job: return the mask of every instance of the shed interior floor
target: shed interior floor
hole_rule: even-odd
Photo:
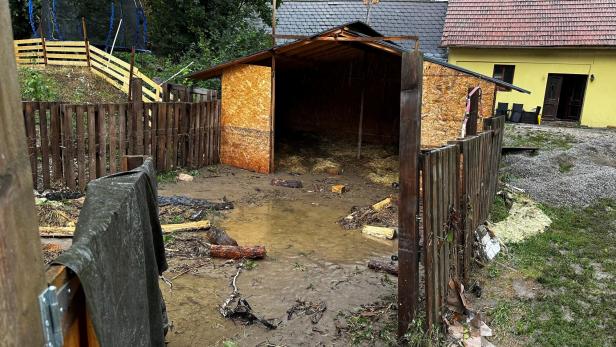
[[[280,172],[301,175],[309,173],[318,174],[322,173],[334,176],[357,176],[379,185],[391,186],[398,183],[399,164],[398,159],[398,147],[394,144],[362,144],[361,151],[361,158],[357,160],[357,141],[349,138],[337,138],[311,132],[287,132],[277,137],[275,143],[275,164],[276,172]]]

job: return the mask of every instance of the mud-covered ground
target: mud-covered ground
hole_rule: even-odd
[[[222,229],[242,246],[263,245],[268,250],[266,259],[245,262],[236,283],[241,296],[250,304],[254,313],[261,318],[275,320],[278,325],[273,331],[258,323],[248,325],[222,317],[218,309],[232,291],[230,284],[240,262],[210,258],[204,244],[208,242],[206,232],[182,233],[165,236],[169,269],[164,275],[173,285],[160,282],[172,327],[167,336],[169,346],[220,346],[234,342],[239,346],[364,345],[386,345],[394,343],[397,277],[367,269],[367,262],[374,258],[387,260],[397,252],[397,241],[382,240],[363,235],[360,230],[345,228],[338,222],[356,208],[365,208],[388,197],[396,201],[397,159],[386,149],[368,147],[361,160],[356,160],[354,150],[336,146],[321,157],[308,152],[280,156],[277,174],[266,175],[221,165],[213,166],[190,172],[195,177],[192,182],[177,181],[172,173],[159,175],[159,196],[182,196],[218,202],[232,201],[235,209],[219,211],[171,205],[160,207],[160,219],[163,224],[187,222],[196,219],[209,219],[214,228]],[[62,202],[41,202],[38,207],[41,225],[73,226],[83,201],[71,200]],[[372,225],[397,226],[397,209],[395,205],[365,219]],[[47,263],[63,249],[70,245],[70,239],[43,239],[45,258]],[[303,188],[289,188],[271,185],[272,178],[302,181]],[[331,187],[337,184],[345,185],[345,193],[331,193]]]

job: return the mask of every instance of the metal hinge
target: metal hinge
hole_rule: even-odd
[[[71,289],[68,282],[59,289],[54,286],[49,286],[38,296],[44,339],[44,347],[59,347],[63,346],[63,330],[62,321],[65,313],[66,313],[69,302],[68,302],[71,291]]]

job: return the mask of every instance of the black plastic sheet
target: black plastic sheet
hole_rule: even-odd
[[[79,217],[71,248],[64,252],[54,263],[64,264],[77,274],[84,289],[88,308],[100,346],[164,346],[163,319],[163,303],[158,283],[159,275],[167,269],[162,233],[158,217],[156,182],[155,174],[151,160],[147,160],[144,165],[134,170],[97,179],[88,184],[85,202]]]

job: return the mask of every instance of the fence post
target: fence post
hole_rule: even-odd
[[[91,66],[90,57],[89,43],[86,26],[85,17],[82,17],[82,28],[84,43],[86,54],[87,65],[90,69]]]
[[[45,40],[44,33],[43,25],[39,25],[39,30],[41,41],[43,53],[44,65],[47,65],[48,61],[47,60],[47,56]]]
[[[131,86],[130,94],[131,100],[131,120],[133,123],[131,136],[129,137],[135,144],[131,147],[135,150],[132,154],[142,155],[144,152],[143,116],[142,86],[142,80],[139,78],[132,78],[130,82]]]
[[[400,121],[400,138],[399,145],[400,167],[400,196],[399,219],[399,247],[398,308],[398,336],[403,336],[406,332],[410,323],[415,317],[418,302],[419,284],[419,270],[418,266],[419,254],[418,250],[419,232],[418,226],[419,210],[419,174],[420,132],[423,63],[422,53],[417,49],[411,52],[403,52],[401,66]]]
[[[469,86],[468,91],[470,102],[469,118],[466,127],[466,136],[472,136],[477,134],[477,128],[479,108],[479,101],[481,97],[481,90],[480,88],[472,94],[471,93],[475,88]]]
[[[16,64],[12,48],[12,31],[8,2],[3,0],[0,4],[0,27],[5,28],[0,31],[0,74],[3,78],[2,87],[0,94],[0,277],[2,281],[0,295],[0,346],[43,346],[42,328],[37,297],[46,286],[43,269],[43,263],[37,225],[37,221],[32,192],[33,187],[26,145],[26,136],[17,80]]]

